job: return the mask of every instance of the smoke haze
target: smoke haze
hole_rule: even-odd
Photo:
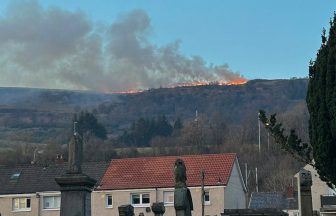
[[[210,66],[199,56],[187,57],[180,53],[180,41],[175,41],[164,46],[157,46],[149,41],[151,21],[146,12],[141,10],[135,10],[120,16],[115,22],[108,26],[98,25],[91,20],[81,11],[72,12],[55,7],[44,8],[36,1],[16,1],[9,5],[6,14],[0,18],[0,86],[16,86],[50,88],[59,88],[104,91],[104,92],[121,91],[132,89],[143,89],[174,85],[178,83],[199,82],[232,81],[242,77],[237,73],[232,72],[227,65]]]

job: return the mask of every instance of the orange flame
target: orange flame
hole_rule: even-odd
[[[171,84],[165,87],[166,88],[186,87],[198,86],[217,85],[221,86],[230,85],[242,85],[246,83],[247,83],[248,80],[244,78],[240,78],[230,81],[223,81],[223,80],[215,82],[201,81],[190,82],[184,83]],[[129,89],[131,90],[119,91],[114,91],[110,93],[121,94],[135,94],[140,93],[145,91],[146,90],[136,89]]]

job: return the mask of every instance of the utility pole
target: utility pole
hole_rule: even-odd
[[[245,194],[246,199],[246,203],[245,204],[246,208],[248,208],[249,198],[248,193],[249,195],[248,190],[248,180],[250,175],[250,171],[248,171],[248,166],[246,162],[245,165],[245,185],[247,192]]]
[[[259,156],[261,152],[261,129],[260,118],[260,114],[258,111],[258,139],[259,137],[258,142],[258,144]]]
[[[255,171],[256,185],[256,192],[258,192],[258,170],[256,166]]]
[[[204,198],[205,194],[204,185],[205,174],[203,169],[201,172],[201,194],[202,210],[202,216],[204,216],[205,212],[204,214]]]
[[[268,140],[267,139],[268,142],[268,150],[269,152],[270,144],[270,135],[268,131],[268,138],[267,136]]]

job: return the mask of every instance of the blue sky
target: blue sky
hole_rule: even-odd
[[[107,24],[112,23],[121,15],[135,9],[142,9],[147,12],[151,20],[152,27],[150,37],[151,42],[159,45],[163,45],[176,40],[181,40],[181,52],[188,56],[197,55],[202,56],[207,62],[217,64],[227,63],[233,71],[237,71],[249,79],[262,78],[279,78],[302,77],[307,76],[307,68],[309,60],[315,57],[316,52],[320,45],[320,35],[323,27],[328,27],[330,18],[336,8],[336,0],[284,0],[280,1],[264,0],[245,1],[237,0],[233,1],[219,0],[204,1],[178,0],[163,1],[159,0],[126,1],[122,0],[102,0],[98,1],[84,0],[44,0],[39,2],[45,7],[55,6],[72,11],[80,10],[86,13],[90,19]],[[0,13],[5,14],[5,8],[9,1],[1,0]]]

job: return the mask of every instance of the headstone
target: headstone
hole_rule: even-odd
[[[163,216],[165,212],[165,207],[163,202],[159,202],[157,203],[153,203],[151,208],[154,213],[155,216]]]
[[[186,182],[187,178],[186,173],[186,168],[183,160],[179,159],[178,158],[175,162],[174,169],[175,185],[174,196],[174,206],[176,214],[176,216],[191,216],[191,212],[193,209],[193,204],[191,195],[190,191],[187,187]]]
[[[301,169],[299,173],[299,179],[298,179],[300,187],[299,194],[299,210],[301,214],[300,215],[308,216],[312,216],[313,215],[312,200],[311,188],[312,184],[312,177],[310,171],[303,169]]]
[[[76,124],[75,122],[74,133],[73,138],[69,144],[69,148],[68,169],[65,175],[60,176],[55,178],[55,181],[59,184],[61,193],[61,199],[60,216],[91,216],[91,192],[97,181],[82,173],[81,167],[82,159],[82,142],[81,138],[76,131]]]
[[[134,207],[131,205],[123,205],[118,207],[119,215],[120,216],[134,216]]]

